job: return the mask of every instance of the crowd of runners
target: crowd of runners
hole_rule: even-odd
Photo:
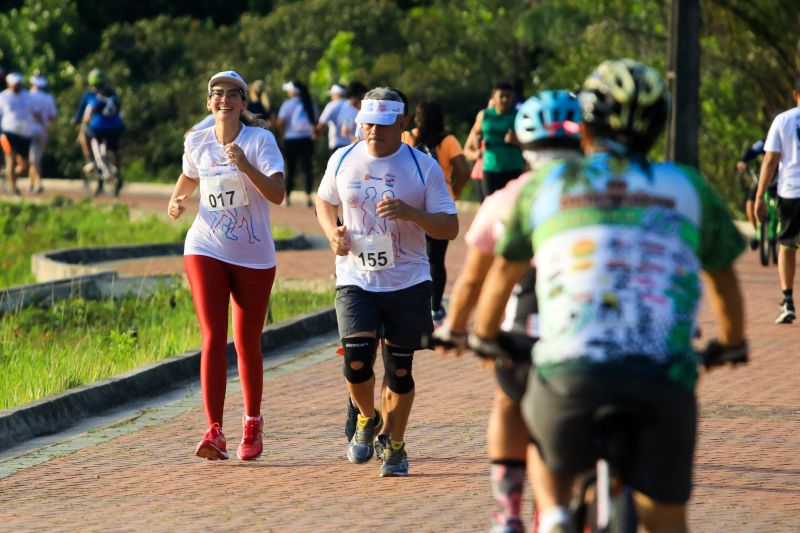
[[[201,382],[208,429],[194,453],[210,460],[229,458],[222,420],[226,377],[226,339],[229,301],[244,399],[243,430],[237,453],[240,460],[256,460],[263,451],[261,332],[275,275],[276,253],[270,230],[270,206],[287,202],[293,171],[283,166],[307,165],[309,138],[328,129],[330,158],[315,196],[307,179],[306,192],[336,262],[336,307],[346,394],[346,451],[349,462],[365,463],[377,457],[380,477],[408,476],[413,464],[413,443],[404,441],[415,396],[414,353],[434,346],[442,354],[478,353],[497,376],[488,431],[491,489],[499,507],[486,528],[499,532],[522,532],[521,505],[525,478],[529,477],[536,508],[535,532],[570,531],[568,505],[576,475],[592,466],[598,453],[592,438],[592,417],[600,404],[641,408],[649,421],[639,428],[626,482],[634,489],[637,517],[647,531],[685,531],[697,424],[696,387],[698,359],[692,347],[702,276],[720,334],[708,348],[720,360],[745,362],[747,355],[742,297],[732,265],[746,245],[724,204],[696,169],[647,158],[668,121],[669,97],[663,77],[651,67],[628,59],[604,61],[586,78],[578,95],[558,89],[537,93],[516,106],[511,85],[495,84],[488,106],[479,112],[464,148],[445,129],[441,108],[434,102],[420,102],[412,109],[402,90],[390,87],[332,87],[330,102],[319,118],[304,85],[296,80],[283,86],[290,97],[276,116],[284,154],[262,118],[248,111],[248,83],[234,71],[219,72],[208,80],[206,103],[211,119],[187,132],[182,171],[168,205],[168,216],[177,220],[194,190],[199,189],[200,210],[186,238],[184,261],[202,334]],[[800,220],[794,190],[800,190],[799,109],[780,114],[767,137],[765,159],[753,209],[762,218],[764,189],[780,163],[778,193],[781,198],[783,311],[793,310],[791,287]],[[443,301],[446,244],[459,235],[456,201],[471,177],[484,199],[465,237],[469,250],[445,309]],[[381,355],[385,376],[376,397],[375,360]],[[480,168],[470,171],[465,155],[480,157]],[[800,107],[800,84],[794,95]]]

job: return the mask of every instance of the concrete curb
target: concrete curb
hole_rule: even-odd
[[[200,350],[192,350],[165,360],[150,364],[121,375],[60,393],[8,410],[0,411],[0,449],[32,438],[62,430],[85,418],[122,405],[132,400],[161,393],[195,379],[199,376]],[[335,311],[332,307],[321,311],[297,317],[265,328],[261,338],[262,352],[268,352],[279,346],[283,346],[329,332],[337,327]],[[227,346],[228,367],[236,366],[236,352],[231,340]]]
[[[52,250],[38,253],[31,256],[31,267],[34,275],[38,282],[46,282],[54,280],[103,272],[110,270],[104,263],[125,260],[133,260],[151,257],[182,256],[184,249],[184,242],[171,243],[119,245],[91,247],[81,247]],[[291,238],[275,240],[276,251],[310,249],[320,245],[301,233]]]

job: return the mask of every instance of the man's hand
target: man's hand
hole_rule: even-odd
[[[343,256],[349,255],[350,247],[349,240],[347,236],[347,231],[346,226],[338,226],[329,238],[331,249],[336,255]]]
[[[747,171],[747,164],[743,161],[738,161],[736,164],[736,168],[738,172],[743,173]]]
[[[767,207],[763,196],[756,196],[754,207],[754,212],[757,219],[761,224],[765,224],[767,221]]]
[[[416,210],[401,200],[395,199],[388,195],[384,195],[383,200],[377,203],[376,208],[376,212],[378,216],[387,220],[393,220],[397,219],[404,220],[411,220]]]
[[[168,216],[173,220],[177,220],[183,213],[186,209],[183,203],[186,200],[187,196],[186,194],[182,194],[170,200],[168,207]]]

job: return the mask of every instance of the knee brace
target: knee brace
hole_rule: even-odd
[[[375,352],[376,339],[371,337],[353,337],[342,339],[344,354],[344,376],[347,381],[353,384],[357,384],[365,382],[372,378],[374,374],[373,369],[373,359]],[[359,369],[353,369],[352,364],[359,362],[363,363]]]
[[[410,392],[414,389],[414,381],[412,375],[412,363],[414,350],[384,344],[383,349],[383,356],[385,372],[387,379],[388,388],[392,391],[398,394],[406,394]]]

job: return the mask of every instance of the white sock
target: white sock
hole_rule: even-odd
[[[245,416],[246,420],[250,420],[257,421],[261,418],[261,415],[257,416]]]
[[[553,527],[559,524],[567,524],[569,520],[569,515],[566,508],[558,506],[559,507],[554,507],[540,514],[539,518],[538,533],[549,533]]]

